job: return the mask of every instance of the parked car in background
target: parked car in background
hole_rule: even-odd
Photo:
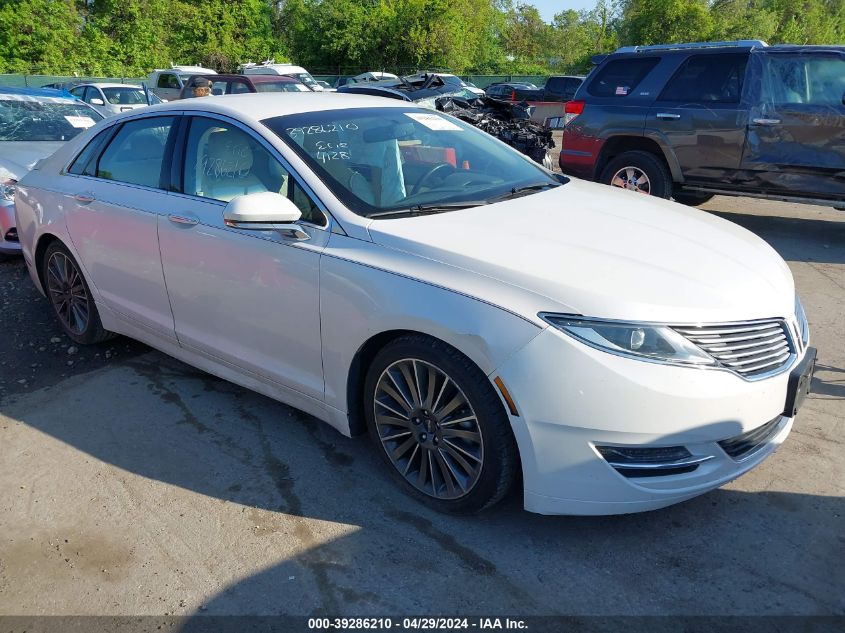
[[[70,80],[72,81],[61,82],[57,82],[43,85],[41,88],[48,89],[53,89],[63,91],[69,91],[73,87],[82,83],[82,80]]]
[[[238,68],[239,72],[245,75],[268,75],[287,76],[295,78],[307,86],[311,91],[322,91],[323,89],[306,69],[289,63],[277,63],[273,60],[268,60],[259,64],[253,63],[249,63],[241,64]]]
[[[535,84],[524,82],[504,82],[488,85],[485,89],[486,95],[493,98],[510,101],[523,101],[536,96],[539,89]]]
[[[75,139],[24,177],[16,197],[20,239],[28,272],[68,337],[78,344],[95,343],[115,332],[131,336],[199,368],[312,414],[347,435],[368,432],[385,470],[402,489],[441,512],[467,513],[493,506],[518,482],[526,509],[547,514],[619,514],[663,508],[721,486],[760,464],[786,440],[812,379],[815,353],[789,268],[773,248],[748,231],[716,216],[551,173],[497,140],[460,120],[396,100],[347,95],[299,95],[295,100],[264,94],[187,100],[114,116]]]
[[[355,76],[347,78],[347,83],[351,82],[355,83],[374,82],[388,80],[394,80],[398,79],[398,76],[394,74],[380,71],[368,71]]]
[[[447,73],[439,73],[421,72],[405,77],[406,80],[413,81],[421,80],[429,76],[434,75],[440,78],[444,84],[458,88],[467,90],[477,96],[483,96],[487,93],[473,84],[465,81],[456,75]]]
[[[330,85],[327,81],[321,80],[317,80],[318,85],[320,85],[323,89],[323,91],[328,92],[334,92],[335,88]]]
[[[169,69],[155,69],[149,76],[149,89],[160,98],[167,101],[168,100],[178,99],[181,91],[184,85],[192,75],[211,75],[218,74],[214,70],[198,66],[178,66],[174,65]]]
[[[83,83],[69,89],[70,94],[89,104],[104,116],[111,116],[118,113],[163,102],[155,94],[141,86],[128,84],[106,83]]]
[[[52,89],[37,89],[0,87],[0,258],[20,254],[20,247],[15,216],[14,198],[17,182],[42,159],[50,155],[63,144],[103,118],[100,113],[65,92]]]
[[[259,92],[312,92],[309,88],[299,80],[289,76],[267,75],[215,74],[211,75],[195,75],[188,79],[180,92],[179,99],[192,98],[195,84],[202,79],[208,80],[211,84],[211,95],[215,96],[230,94],[252,93]]]
[[[758,40],[626,47],[604,57],[568,105],[559,164],[564,173],[644,194],[697,205],[717,194],[751,196],[845,207],[845,47],[768,45]]]
[[[529,83],[501,83],[488,86],[487,94],[492,97],[513,101],[566,102],[571,100],[584,80],[584,76],[550,76],[542,88]]]

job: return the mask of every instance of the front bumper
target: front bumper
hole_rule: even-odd
[[[19,241],[16,238],[16,231],[15,206],[13,202],[4,199],[0,201],[0,254],[5,255],[20,255],[22,251]],[[15,239],[7,239],[12,237],[13,235]]]
[[[748,381],[728,371],[679,367],[627,359],[587,347],[554,328],[548,328],[490,376],[500,376],[515,403],[519,416],[510,416],[522,459],[525,509],[544,514],[620,514],[655,509],[686,500],[727,483],[760,463],[782,443],[791,429],[793,419],[783,415],[789,378],[789,371],[764,380]],[[709,457],[690,472],[653,477],[628,477],[615,470],[596,449],[599,445],[630,447],[685,447],[692,458]],[[768,423],[772,424],[754,451],[734,459],[718,443],[741,435]]]

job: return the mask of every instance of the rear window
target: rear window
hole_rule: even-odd
[[[611,61],[601,68],[589,85],[588,91],[591,95],[599,97],[625,97],[631,93],[658,63],[659,58],[630,58]]]
[[[258,92],[311,92],[303,83],[286,81],[288,82],[279,81],[277,82],[255,82],[255,87]]]
[[[103,118],[96,110],[82,103],[67,99],[48,97],[34,97],[22,95],[1,95],[0,100],[0,141],[68,141]]]

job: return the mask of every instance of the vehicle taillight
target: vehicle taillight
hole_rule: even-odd
[[[584,100],[578,100],[576,101],[568,101],[565,105],[564,127],[582,113],[586,105]]]

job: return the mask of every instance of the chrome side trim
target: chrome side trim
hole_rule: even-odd
[[[620,469],[641,470],[669,470],[688,467],[695,466],[713,459],[713,455],[695,456],[669,462],[616,462],[608,461],[608,464],[614,468]]]

